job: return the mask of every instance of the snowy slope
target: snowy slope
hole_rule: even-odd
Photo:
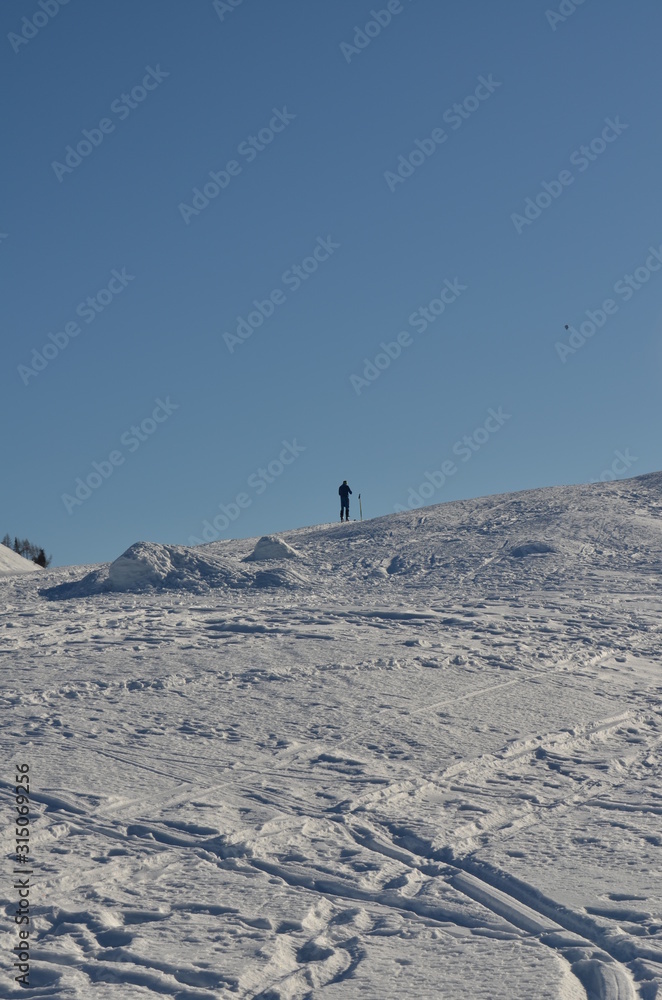
[[[23,573],[31,573],[35,571],[39,571],[41,568],[31,561],[18,554],[4,545],[0,543],[0,577]]]
[[[17,986],[6,958],[16,940],[14,891],[5,880],[1,904],[0,993],[9,997],[305,1000],[412,998],[653,1000],[662,986],[661,777],[662,473],[616,483],[540,490],[442,505],[358,523],[322,525],[267,538],[214,543],[196,548],[138,542],[107,566],[60,569],[1,581],[0,651],[3,655],[0,736],[7,765],[0,783],[8,792],[15,763],[30,763],[34,870],[31,988]],[[10,798],[0,833],[11,851]]]

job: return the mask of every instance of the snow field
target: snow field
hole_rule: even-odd
[[[196,549],[139,542],[108,566],[69,568],[2,578],[0,740],[6,765],[0,787],[8,804],[15,762],[29,760],[33,785],[34,925],[30,990],[15,985],[7,959],[15,940],[12,889],[6,880],[0,903],[0,992],[7,997],[108,998],[173,997],[177,1000],[438,997],[562,1000],[655,1000],[662,982],[662,890],[659,876],[662,703],[660,660],[661,475],[618,483],[547,490],[445,505],[359,523],[306,528],[269,539],[216,543]],[[0,822],[3,843],[11,845],[10,813],[3,807]]]

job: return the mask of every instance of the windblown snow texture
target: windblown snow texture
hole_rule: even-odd
[[[0,731],[5,768],[0,781],[8,793],[16,762],[31,766],[33,800],[34,920],[30,990],[15,984],[9,957],[16,938],[11,881],[2,890],[0,993],[9,998],[174,998],[178,1000],[447,998],[566,1000],[654,1000],[662,988],[661,763],[662,473],[619,483],[549,489],[447,504],[348,525],[322,525],[276,536],[192,547],[138,542],[109,565],[3,576],[0,650],[3,654]],[[11,809],[0,813],[7,865],[13,834]]]

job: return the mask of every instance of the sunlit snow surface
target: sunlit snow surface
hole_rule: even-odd
[[[198,548],[138,543],[109,565],[3,577],[1,632],[2,839],[7,877],[3,879],[0,996],[107,1000],[254,998],[552,1000],[653,1000],[662,986],[662,669],[662,473],[613,484],[551,489],[459,502],[357,523],[321,525],[268,538],[216,543]],[[17,939],[12,872],[14,764],[29,762],[32,777],[34,878],[30,989],[14,984],[10,952]]]
[[[0,578],[11,575],[40,572],[41,568],[31,561],[25,558],[2,544],[0,544]]]

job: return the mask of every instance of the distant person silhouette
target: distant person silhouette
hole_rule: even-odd
[[[344,520],[349,521],[349,495],[353,493],[347,483],[347,480],[344,480],[338,491],[341,501],[340,520],[343,521],[343,513],[346,515]]]

